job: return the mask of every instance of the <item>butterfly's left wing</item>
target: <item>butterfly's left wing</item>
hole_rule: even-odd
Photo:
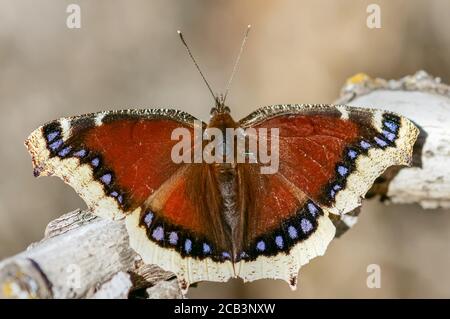
[[[277,105],[259,109],[239,122],[242,128],[268,129],[279,128],[279,137],[275,139],[279,144],[279,167],[277,173],[270,175],[262,175],[258,166],[240,165],[240,175],[251,182],[241,186],[242,199],[240,206],[249,220],[244,231],[246,235],[242,260],[239,264],[239,276],[248,281],[263,278],[277,278],[286,280],[291,286],[295,288],[298,269],[312,258],[323,254],[330,241],[334,238],[335,230],[328,214],[346,214],[360,205],[361,198],[369,189],[377,177],[388,167],[394,165],[408,165],[411,161],[413,145],[418,135],[418,129],[407,119],[395,114],[378,110],[355,108],[346,106],[316,105]]]

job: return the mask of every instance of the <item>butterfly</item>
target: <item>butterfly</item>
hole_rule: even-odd
[[[32,132],[25,143],[32,157],[35,176],[56,175],[73,187],[94,214],[106,218],[118,219],[125,218],[130,244],[142,258],[145,263],[157,265],[176,274],[184,293],[192,283],[203,281],[225,281],[235,277],[248,281],[266,278],[285,280],[292,288],[296,288],[299,269],[313,258],[322,255],[335,234],[332,218],[350,212],[360,205],[362,196],[368,191],[376,178],[392,165],[409,165],[418,130],[412,122],[397,114],[374,109],[352,107],[341,105],[278,105],[262,107],[239,121],[234,120],[223,98],[216,98],[209,124],[201,122],[188,113],[171,109],[144,109],[109,111],[64,118],[47,123]],[[202,134],[213,128],[222,132],[229,128],[252,132],[257,139],[264,130],[276,129],[279,135],[270,142],[277,142],[279,162],[276,172],[263,175],[260,161],[237,162],[235,153],[230,162],[211,163],[204,160],[193,162],[173,162],[173,150],[179,141],[171,136],[175,130],[182,129],[190,133],[190,147],[206,146],[204,139],[195,139],[199,122]],[[230,138],[221,144],[229,147]]]

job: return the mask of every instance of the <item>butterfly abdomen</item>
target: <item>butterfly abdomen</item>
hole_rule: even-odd
[[[238,202],[238,184],[237,173],[235,167],[227,166],[216,166],[215,172],[220,192],[222,202],[221,207],[221,213],[229,232],[230,239],[232,243],[232,256],[236,256],[241,249],[243,238],[242,226],[244,221],[240,213]]]

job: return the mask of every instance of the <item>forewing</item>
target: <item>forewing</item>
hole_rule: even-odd
[[[265,128],[279,128],[279,173],[296,186],[310,198],[333,213],[340,214],[348,212],[359,206],[363,195],[368,191],[377,177],[391,165],[409,165],[412,157],[412,150],[419,131],[411,121],[399,115],[379,110],[356,108],[347,106],[315,105],[277,105],[259,109],[239,122],[242,127]]]
[[[132,211],[139,206],[165,181],[184,164],[175,164],[171,158],[171,150],[176,141],[171,141],[171,132],[176,128],[183,127],[193,132],[195,118],[184,112],[162,109],[151,109],[149,110],[130,110],[95,113],[76,117],[63,118],[51,122],[33,131],[26,141],[26,145],[32,157],[35,176],[56,175],[72,186],[83,199],[93,213],[100,216],[116,218]]]

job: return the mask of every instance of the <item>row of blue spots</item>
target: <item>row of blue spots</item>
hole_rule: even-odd
[[[62,139],[59,139],[49,145],[50,149],[54,152],[55,152],[64,145]],[[66,157],[72,151],[72,147],[69,145],[70,146],[66,146],[63,148],[58,152],[58,156],[62,157]],[[87,152],[86,150],[82,149],[73,153],[73,156],[81,158],[85,156],[86,156]]]
[[[349,174],[350,172],[350,168],[343,164],[338,164],[336,167],[336,171],[338,175],[342,178],[346,178]],[[349,160],[354,161],[358,156],[359,155],[357,150],[353,149],[348,149],[347,152],[347,156]],[[330,197],[333,198],[335,197],[337,192],[341,189],[340,185],[336,184],[330,191]],[[370,148],[371,144],[365,140],[361,140],[359,144],[361,148],[362,148],[366,150]]]
[[[63,146],[64,142],[61,138],[54,140],[61,135],[60,131],[54,131],[47,134],[47,142],[50,143],[49,148],[54,152],[56,151]],[[71,152],[72,148],[71,146],[66,146],[58,152],[58,156],[63,157],[65,157]],[[86,156],[87,152],[86,150],[82,149],[73,153],[73,156],[82,158]]]
[[[102,183],[108,186],[112,183],[113,177],[112,173],[109,172],[104,174],[99,178]],[[119,204],[123,204],[123,195],[118,193],[115,189],[108,194],[112,197],[116,198],[119,203]],[[91,161],[91,165],[95,168],[99,167],[100,163],[100,158],[98,157],[94,157]],[[82,154],[80,155],[86,155],[87,153],[86,151],[82,149],[77,152]]]
[[[72,150],[72,146],[69,145],[64,147],[64,142],[61,138],[57,139],[61,135],[60,131],[53,131],[48,133],[46,137],[48,143],[52,143],[48,147],[54,152],[58,151],[57,155],[63,158],[69,155]],[[106,185],[110,185],[113,177],[111,173],[106,173],[100,177],[101,182]],[[72,156],[79,158],[83,158],[88,155],[88,151],[85,149],[78,149],[72,153]],[[117,200],[121,205],[123,202],[123,196],[116,191],[112,191],[109,195],[117,199]],[[94,157],[91,161],[91,165],[95,168],[99,167],[100,163],[100,157]],[[62,149],[59,148],[63,147]]]
[[[161,226],[157,226],[153,231],[151,235],[153,239],[159,242],[163,241],[165,236],[164,228]],[[178,244],[179,238],[179,234],[175,231],[171,231],[168,236],[168,240],[170,244],[174,246]],[[144,223],[146,224],[147,228],[151,228],[152,224],[154,220],[154,214],[152,211],[148,211],[144,217]],[[183,249],[185,253],[189,254],[192,250],[192,246],[193,244],[191,239],[185,239]],[[211,246],[207,243],[202,243],[202,250],[204,255],[209,255],[212,251]],[[231,255],[227,252],[222,252],[222,256],[227,259],[231,259]]]
[[[303,233],[308,234],[313,228],[313,224],[306,218],[302,218],[300,222],[300,227]],[[288,234],[290,238],[294,240],[294,239],[298,238],[298,232],[296,228],[294,226],[290,225],[288,228]],[[280,249],[284,249],[284,240],[282,236],[281,235],[277,235],[276,237],[275,235],[275,242],[276,246]],[[261,240],[257,242],[256,246],[256,250],[263,252],[266,250],[266,244],[264,240]]]
[[[399,128],[399,125],[393,121],[389,120],[386,120],[383,122],[384,128],[382,131],[382,135],[374,137],[374,141],[379,147],[383,148],[388,146],[390,142],[394,142],[397,137],[396,134]],[[349,167],[340,164],[336,166],[336,171],[339,176],[343,178],[347,177],[350,172]],[[353,149],[348,149],[347,154],[348,159],[354,161],[357,157],[359,155],[357,150]],[[371,148],[372,144],[366,140],[362,139],[364,140],[360,140],[359,145],[363,150],[367,150]],[[337,192],[342,188],[339,184],[335,184],[330,191],[330,197],[333,198],[335,197]]]
[[[399,127],[400,126],[396,123],[390,120],[385,120],[383,123],[382,137],[375,137],[374,139],[378,145],[382,147],[386,147],[389,143],[386,141],[393,142],[397,139],[397,135]]]
[[[306,235],[312,231],[314,227],[312,222],[307,218],[300,218],[299,229],[293,225],[289,225],[287,229],[287,234],[293,241],[299,237],[298,230],[302,232]],[[163,226],[154,225],[157,227],[152,230],[151,236],[155,241],[160,242],[164,240],[165,236],[165,232]],[[281,250],[285,248],[286,242],[282,235],[278,235],[274,236],[274,244]],[[152,224],[154,221],[154,214],[152,211],[148,211],[144,217],[144,222],[149,229],[152,228]],[[168,233],[168,242],[174,246],[178,244],[179,236],[175,230]],[[183,250],[186,254],[190,254],[193,249],[193,244],[192,240],[188,238],[183,242]],[[319,209],[314,203],[310,202],[306,205],[306,208],[313,217],[317,216]],[[261,240],[256,243],[256,251],[263,252],[267,250],[267,243],[263,240]],[[202,243],[202,251],[205,256],[211,254],[212,250],[211,246],[207,243]],[[231,259],[231,254],[225,251],[220,254],[225,259]],[[248,254],[244,252],[240,252],[240,258],[247,258]]]

